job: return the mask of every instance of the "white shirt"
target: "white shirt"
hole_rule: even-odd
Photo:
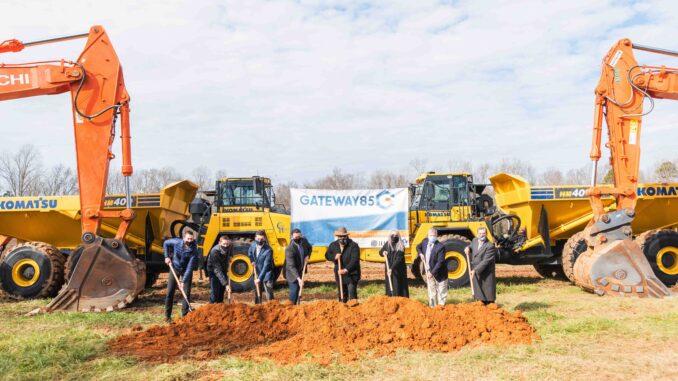
[[[431,253],[434,242],[430,242],[427,244],[427,248],[425,254],[425,263],[424,263],[426,271],[429,271],[429,266]]]

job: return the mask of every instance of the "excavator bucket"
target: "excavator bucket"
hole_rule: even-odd
[[[55,298],[44,308],[45,312],[51,312],[56,310],[90,312],[111,311],[123,308],[130,303],[143,291],[146,275],[144,263],[133,256],[129,253],[124,243],[115,239],[107,239],[87,233],[83,237],[83,245],[73,252],[79,252],[79,257],[68,283]]]
[[[661,298],[672,295],[670,291],[655,275],[638,244],[629,237],[628,239],[618,240],[589,249],[578,257],[574,266],[575,283],[587,291],[600,295],[631,296]]]

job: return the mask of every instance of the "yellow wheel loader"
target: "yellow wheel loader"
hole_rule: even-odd
[[[256,231],[261,230],[265,231],[267,240],[272,249],[275,269],[274,280],[279,277],[284,261],[284,251],[289,241],[290,233],[290,214],[283,206],[275,204],[275,196],[270,178],[255,176],[243,178],[223,178],[217,181],[214,191],[205,192],[206,198],[197,198],[190,205],[191,221],[176,221],[172,228],[173,236],[181,236],[182,229],[189,228],[199,233],[198,246],[205,260],[212,247],[217,244],[219,237],[227,235],[232,239],[234,247],[234,256],[230,264],[231,287],[234,292],[250,291],[254,286],[252,265],[247,254],[248,249],[253,241]]]

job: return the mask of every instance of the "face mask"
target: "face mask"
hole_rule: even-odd
[[[399,241],[399,237],[395,236],[392,236],[391,238],[391,242],[395,244],[396,243]]]
[[[222,243],[221,246],[223,248],[228,248],[230,245],[230,243]]]
[[[258,245],[262,245],[264,241],[262,240],[255,240],[256,244]]]
[[[195,241],[184,241],[184,242],[186,246],[190,246],[194,244]]]
[[[479,239],[481,242],[485,242],[486,238],[486,236],[480,236]]]
[[[434,243],[437,241],[437,236],[428,236],[429,242]]]
[[[301,238],[300,236],[299,238],[295,238],[292,240],[296,243],[300,243],[302,239]]]
[[[346,238],[340,238],[339,240],[340,244],[345,245],[347,243],[348,239]]]

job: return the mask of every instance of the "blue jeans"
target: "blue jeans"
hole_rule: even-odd
[[[213,274],[209,274],[210,278],[210,290],[211,288],[209,302],[210,304],[219,303],[223,303],[224,299],[225,287],[221,283],[218,277]]]
[[[293,304],[297,304],[300,288],[298,280],[296,280],[292,282],[288,282],[289,290],[289,299],[292,303]]]

